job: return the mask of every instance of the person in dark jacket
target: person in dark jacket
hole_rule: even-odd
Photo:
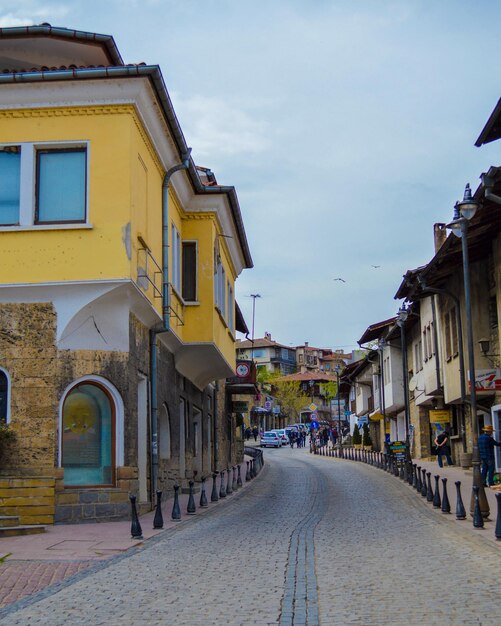
[[[478,445],[481,464],[481,474],[484,486],[492,486],[494,483],[495,457],[494,452],[494,446],[501,446],[501,442],[495,441],[492,435],[493,431],[492,425],[487,425],[483,427],[482,432],[478,439]]]
[[[445,430],[437,436],[434,441],[435,445],[437,449],[437,459],[439,467],[443,467],[443,461],[442,457],[445,455],[447,462],[448,466],[453,465],[451,457],[451,452],[449,440],[449,433]]]

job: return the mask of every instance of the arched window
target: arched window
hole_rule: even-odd
[[[65,397],[62,412],[62,430],[61,441],[62,447],[61,464],[65,471],[64,480],[66,486],[94,486],[113,485],[115,480],[115,405],[109,392],[95,381],[85,380],[72,387]]]
[[[160,415],[159,440],[159,453],[160,459],[169,460],[172,454],[171,441],[170,417],[167,405],[164,402]]]
[[[5,424],[9,422],[9,408],[10,392],[9,379],[6,372],[0,368],[0,422]]]

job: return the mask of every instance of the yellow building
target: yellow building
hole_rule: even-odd
[[[1,29],[0,36],[0,388],[0,417],[16,434],[16,442],[3,450],[2,476],[13,478],[20,474],[51,479],[56,495],[39,513],[42,521],[123,516],[129,491],[136,492],[140,503],[149,503],[153,492],[214,470],[217,404],[213,381],[233,375],[235,367],[235,280],[243,269],[253,267],[235,189],[218,185],[211,171],[195,166],[157,65],[125,65],[112,37],[46,26]]]

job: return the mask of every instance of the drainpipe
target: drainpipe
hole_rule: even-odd
[[[217,434],[218,412],[218,401],[219,381],[215,380],[215,389],[213,397],[213,430],[214,462],[214,466],[213,471],[216,472],[218,471],[219,457],[219,444]]]
[[[158,468],[158,388],[157,382],[158,372],[157,362],[158,358],[157,336],[162,333],[168,332],[170,328],[169,321],[169,303],[168,262],[168,232],[169,228],[168,217],[168,190],[170,179],[175,172],[189,168],[191,147],[183,154],[181,163],[169,169],[165,174],[162,186],[162,328],[150,330],[150,368],[151,376],[150,395],[151,417],[150,453],[151,473],[151,500],[153,504],[157,486]]]

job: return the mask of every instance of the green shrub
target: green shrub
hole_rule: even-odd
[[[362,440],[358,424],[355,424],[354,429],[354,431],[352,437],[352,441],[353,445],[360,445],[362,441]]]
[[[363,427],[362,444],[365,446],[371,446],[372,444],[372,440],[370,436],[368,424],[364,424]]]

